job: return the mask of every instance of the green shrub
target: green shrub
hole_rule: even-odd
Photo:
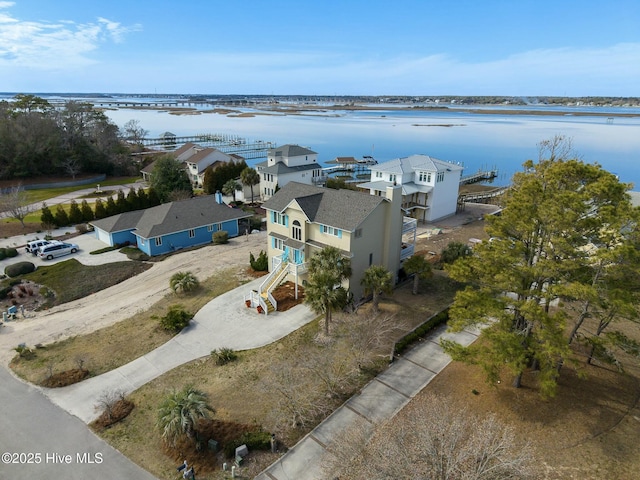
[[[441,254],[441,262],[445,264],[451,264],[459,258],[463,258],[472,255],[472,249],[467,245],[465,243],[453,241],[448,244],[444,249]]]
[[[249,222],[250,230],[261,230],[262,226],[262,217],[258,216],[254,216],[250,217]]]
[[[223,451],[226,457],[231,458],[235,455],[235,449],[242,445],[246,445],[250,451],[255,450],[269,450],[270,448],[271,434],[262,430],[257,430],[259,431],[246,432],[236,439],[225,444]]]
[[[399,340],[394,347],[394,355],[400,355],[416,342],[425,337],[427,333],[428,333],[440,325],[447,322],[449,318],[449,310],[448,308],[431,317],[417,328],[410,332]]]
[[[129,259],[137,261],[146,261],[150,259],[148,255],[135,247],[130,247],[129,246],[121,248],[120,252],[125,254]]]
[[[169,309],[166,315],[160,319],[160,324],[163,329],[177,333],[179,332],[188,325],[193,316],[190,312],[186,311],[182,305],[172,305]]]
[[[2,260],[6,258],[7,257],[6,248],[2,247],[0,247],[0,260]]]
[[[214,358],[217,365],[224,365],[231,362],[236,360],[238,358],[237,354],[232,348],[223,347],[219,349],[215,349],[211,352],[211,356]]]
[[[228,232],[223,230],[216,232],[212,234],[213,243],[217,245],[221,244],[225,244],[228,243],[229,237]]]
[[[28,347],[24,344],[21,344],[14,348],[14,349],[18,354],[20,358],[27,359],[31,359],[35,357],[35,354],[32,349]]]
[[[9,277],[13,278],[22,275],[33,272],[36,269],[34,264],[30,262],[19,262],[14,264],[10,265],[5,268],[5,274]]]
[[[268,258],[267,254],[263,251],[261,251],[257,259],[256,259],[252,253],[250,253],[250,262],[251,268],[255,271],[268,271]]]
[[[5,286],[7,287],[0,288],[0,300],[5,299],[7,295],[12,289],[12,287],[10,286]]]
[[[7,257],[12,258],[17,256],[18,254],[17,248],[9,247],[5,249],[6,255]]]

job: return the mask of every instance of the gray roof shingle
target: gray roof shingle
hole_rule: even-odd
[[[296,201],[307,217],[310,222],[326,225],[348,231],[354,231],[385,199],[381,197],[350,190],[339,190],[317,187],[296,182],[289,182],[262,205],[266,209],[282,212],[289,206],[291,202]]]
[[[142,210],[131,212],[127,212],[91,222],[97,228],[111,233],[126,230],[135,229],[135,234],[145,238],[151,238],[176,232],[183,231],[230,220],[250,217],[251,215],[239,209],[234,209],[222,204],[216,203],[214,194],[185,200],[168,203]]]

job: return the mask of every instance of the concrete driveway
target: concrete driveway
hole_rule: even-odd
[[[24,245],[26,245],[27,241],[43,238],[43,235],[27,235],[22,238],[16,237],[12,237],[11,241],[9,246],[15,246],[18,251],[18,257],[6,258],[0,261],[0,272],[4,272],[4,268],[9,265],[19,262],[25,261],[33,263],[37,267],[51,265],[74,258],[84,265],[97,265],[128,260],[127,256],[116,250],[91,256],[90,252],[105,248],[107,245],[96,238],[94,232],[89,232],[63,241],[67,243],[76,243],[79,247],[79,251],[73,254],[66,255],[49,260],[43,259],[25,251]],[[65,230],[72,231],[70,228]]]

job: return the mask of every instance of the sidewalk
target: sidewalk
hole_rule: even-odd
[[[437,329],[422,343],[397,360],[387,369],[370,382],[356,395],[351,398],[278,460],[257,476],[255,480],[324,480],[328,475],[323,471],[324,457],[335,438],[356,423],[365,420],[370,424],[372,433],[376,425],[391,418],[406,405],[440,372],[450,363],[451,359],[442,349],[439,344],[441,338],[455,341],[465,346],[471,345],[478,337],[480,330],[472,330],[455,333],[446,333],[446,326],[442,326]]]

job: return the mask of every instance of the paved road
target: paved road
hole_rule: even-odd
[[[90,431],[83,422],[49,402],[39,389],[19,381],[3,368],[0,368],[0,405],[2,409],[0,416],[0,454],[4,454],[0,466],[0,478],[7,479],[50,480],[54,479],[77,480],[108,480],[117,479],[154,480],[154,477],[107,444]],[[6,463],[6,453],[24,455],[13,458],[17,463]],[[30,459],[33,463],[26,463]]]

